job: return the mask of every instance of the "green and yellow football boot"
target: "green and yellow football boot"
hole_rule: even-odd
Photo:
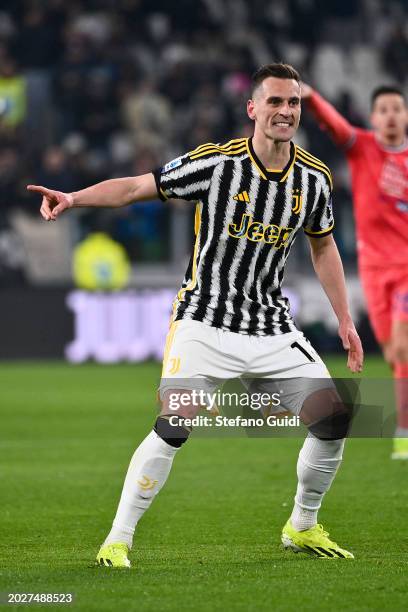
[[[391,457],[393,459],[408,460],[408,438],[394,438],[393,443],[393,451]]]
[[[131,564],[128,558],[129,548],[125,543],[113,543],[111,544],[103,545],[98,552],[96,559],[96,564],[98,565],[116,568],[130,568]]]
[[[321,558],[340,559],[353,559],[354,555],[350,552],[338,546],[338,544],[330,539],[328,533],[323,530],[323,526],[318,524],[308,530],[300,531],[295,530],[289,519],[282,531],[281,541],[285,549],[290,549],[296,553],[301,552]]]

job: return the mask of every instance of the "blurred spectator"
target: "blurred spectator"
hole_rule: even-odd
[[[171,104],[175,107],[182,105],[187,105],[194,90],[197,84],[197,74],[190,63],[186,61],[177,60],[165,70],[161,81],[161,85],[160,89],[162,94],[168,98]],[[167,50],[175,52],[175,47],[171,48]],[[186,48],[186,55],[188,55],[188,51]]]
[[[124,245],[131,258],[140,262],[150,261],[155,262],[165,261],[169,251],[169,223],[170,205],[158,199],[153,201],[139,202],[132,206],[120,209],[118,214],[112,215],[111,235]],[[157,156],[149,149],[141,150],[130,171],[131,175],[145,174],[159,165]]]
[[[384,50],[384,66],[399,83],[403,83],[407,77],[408,57],[408,37],[404,29],[404,26],[399,24],[393,31],[391,37]]]
[[[130,267],[126,251],[121,244],[119,244],[113,240],[107,235],[101,232],[96,232],[88,235],[87,238],[76,246],[73,255],[73,275],[76,286],[90,291],[107,290],[116,290],[124,288],[128,282],[130,274]]]
[[[225,105],[219,104],[220,93],[217,85],[211,82],[206,82],[198,86],[191,99],[191,104],[185,116],[186,123],[185,129],[189,130],[195,125],[205,125],[212,135],[212,139],[216,142],[220,141],[226,136],[227,118],[226,113],[227,109]]]
[[[55,72],[54,87],[54,98],[59,120],[58,124],[60,132],[66,133],[78,129],[80,120],[82,113],[82,106],[83,92],[86,82],[87,73],[91,59],[91,50],[87,41],[84,37],[72,34],[69,30],[66,34],[65,49],[62,59]]]
[[[158,150],[167,144],[172,130],[172,126],[171,107],[166,97],[159,93],[154,82],[150,79],[144,79],[137,88],[128,82],[122,84],[121,93],[120,111],[123,125],[127,129],[138,148],[142,146],[151,146]]]
[[[20,171],[18,149],[10,145],[0,149],[0,226],[7,226],[7,213],[18,200]]]
[[[69,192],[74,191],[78,185],[78,177],[70,167],[66,154],[60,147],[52,146],[45,151],[42,161],[42,165],[38,172],[36,179],[36,183],[42,185],[47,185],[52,189],[56,189],[60,191]]]
[[[93,71],[87,78],[81,89],[80,112],[78,123],[79,128],[88,140],[96,148],[102,148],[106,147],[107,142],[114,129],[119,127],[118,106],[114,89],[108,76],[102,72],[100,73]]]
[[[33,3],[28,6],[26,11],[22,17],[22,23],[18,38],[18,43],[16,46],[16,52],[20,64],[26,68],[42,68],[47,69],[58,61],[59,55],[61,50],[60,33],[62,14],[58,20],[58,15],[49,10],[47,14],[45,7],[38,3]]]
[[[6,286],[19,285],[25,282],[24,267],[26,256],[23,245],[16,232],[10,229],[2,229],[0,224],[0,287],[3,288]]]
[[[12,133],[21,126],[26,116],[27,97],[26,88],[26,81],[23,75],[18,72],[16,62],[11,56],[7,55],[0,59],[0,126],[1,132]]]

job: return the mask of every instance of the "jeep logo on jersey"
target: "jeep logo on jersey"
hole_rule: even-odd
[[[292,228],[279,226],[271,224],[270,225],[266,225],[260,222],[252,221],[251,215],[247,214],[243,214],[239,225],[232,223],[228,225],[228,233],[231,237],[238,238],[245,237],[250,240],[256,242],[263,240],[265,243],[273,245],[277,249],[278,249],[287,244],[289,238],[294,229]]]

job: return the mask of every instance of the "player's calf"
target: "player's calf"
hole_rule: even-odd
[[[396,319],[393,323],[391,345],[393,360],[393,370],[395,382],[395,390],[397,409],[397,425],[393,445],[393,450],[391,458],[408,460],[408,321]]]
[[[408,338],[406,343],[401,341],[401,339],[394,342],[392,346],[393,363],[396,368],[399,364],[404,365],[408,368]]]
[[[112,528],[98,554],[97,559],[98,564],[114,567],[127,567],[127,552],[131,549],[136,525],[166,482],[176,453],[187,440],[191,430],[184,426],[183,422],[185,417],[175,411],[168,415],[169,408],[168,403],[164,400],[161,413],[157,418],[153,429],[136,450],[131,460],[126,477],[117,511]],[[185,405],[183,412],[189,415],[192,409]]]
[[[315,528],[317,524],[317,516],[324,496],[330,487],[341,463],[345,440],[350,427],[353,411],[353,402],[349,403],[343,402],[335,389],[327,388],[313,393],[305,400],[300,415],[301,419],[308,427],[309,433],[299,454],[297,469],[298,483],[293,511],[288,523],[295,532],[309,531]]]

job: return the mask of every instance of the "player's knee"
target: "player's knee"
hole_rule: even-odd
[[[164,415],[158,417],[154,426],[154,430],[161,439],[171,446],[179,448],[186,442],[191,432],[188,428],[183,425],[183,417],[176,415]]]
[[[408,322],[402,321],[397,321],[393,329],[392,339],[390,343],[391,347],[391,351],[394,365],[408,363]]]
[[[308,396],[304,402],[302,408],[300,415],[301,420],[311,433],[316,437],[323,440],[339,440],[347,437],[351,424],[354,411],[355,399],[354,394],[349,392],[349,389],[342,391],[342,398],[336,389],[332,388],[327,388],[316,391]]]
[[[386,362],[392,367],[394,361],[392,347],[391,342],[387,342],[382,344],[383,355]]]
[[[328,406],[324,414],[314,422],[308,425],[308,428],[311,434],[322,440],[334,441],[335,440],[342,440],[348,436],[352,421],[353,413],[353,406],[339,401]]]
[[[404,364],[408,363],[408,344],[403,343],[405,344],[396,343],[394,346],[393,353],[393,360],[394,364]]]

